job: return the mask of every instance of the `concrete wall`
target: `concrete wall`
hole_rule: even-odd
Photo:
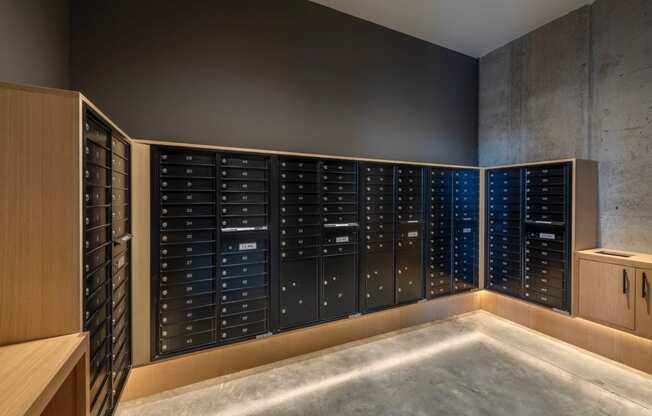
[[[477,163],[477,60],[304,0],[242,0],[173,2],[113,0],[109,1],[88,0],[73,2],[72,85],[90,97],[133,137],[185,139],[200,143],[399,159],[470,164]]]
[[[30,84],[49,87],[68,88],[70,79],[69,74],[70,15],[68,0],[0,0],[0,81]]]
[[[481,165],[488,165],[574,157],[599,160],[600,172],[600,237],[602,246],[652,252],[652,3],[648,0],[597,0],[593,5],[584,7],[541,28],[487,55],[480,60],[479,123],[479,160]]]

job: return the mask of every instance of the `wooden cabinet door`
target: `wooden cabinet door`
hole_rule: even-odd
[[[635,330],[636,324],[636,302],[635,298],[636,286],[635,282],[636,272],[634,268],[621,265],[604,263],[580,259],[579,272],[579,313],[582,317],[626,329]]]
[[[636,269],[636,291],[635,295],[636,301],[636,333],[647,338],[652,338],[652,269]]]

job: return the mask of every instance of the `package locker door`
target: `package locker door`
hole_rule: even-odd
[[[394,165],[382,164],[360,163],[359,168],[359,178],[361,199],[360,206],[361,229],[360,238],[360,308],[364,313],[392,306],[395,302],[395,279],[394,256],[395,226]]]
[[[321,248],[322,229],[319,169],[319,161],[315,159],[282,157],[279,161],[279,174],[280,182],[279,189],[280,209],[279,213],[280,233],[280,254],[278,300],[278,317],[279,329],[283,330],[319,321],[320,252]]]
[[[404,303],[417,300],[423,298],[423,272],[422,249],[422,233],[420,224],[406,224],[399,226],[399,238],[397,244],[396,254],[397,268],[396,272],[397,290],[397,303]]]
[[[280,328],[285,329],[300,325],[314,322],[318,320],[318,292],[319,258],[315,256],[311,258],[295,259],[290,259],[286,261],[282,261],[280,267],[280,298],[279,302],[280,314]]]
[[[357,232],[333,232],[324,238],[325,244],[322,248],[323,255],[322,262],[320,305],[320,319],[329,320],[346,317],[357,312]]]

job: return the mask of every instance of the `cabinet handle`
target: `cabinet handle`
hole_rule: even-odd
[[[642,275],[642,298],[646,299],[647,297],[647,289],[648,291],[647,285],[648,287],[647,276],[645,272]]]
[[[625,269],[623,269],[623,294],[627,294],[628,292],[628,283],[627,270]]]

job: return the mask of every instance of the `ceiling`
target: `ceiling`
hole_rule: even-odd
[[[342,12],[474,57],[481,57],[519,37],[586,4],[590,4],[594,0],[310,0]]]

